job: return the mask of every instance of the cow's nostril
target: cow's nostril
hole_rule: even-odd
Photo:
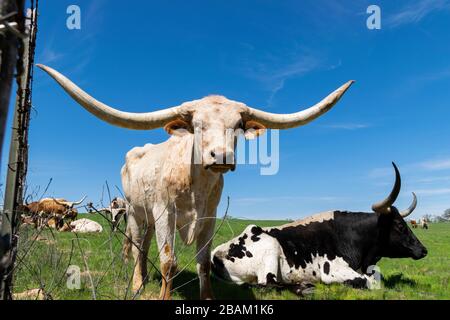
[[[212,151],[210,152],[211,156],[211,157],[215,158],[216,155],[214,151]]]

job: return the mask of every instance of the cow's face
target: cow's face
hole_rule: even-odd
[[[75,219],[76,218],[78,214],[78,210],[77,209],[72,207],[73,208],[68,208],[68,209],[66,213],[66,217],[73,219]]]
[[[193,160],[201,163],[205,169],[209,169],[215,172],[224,173],[235,168],[235,152],[238,136],[243,133],[247,139],[253,138],[264,132],[265,128],[260,124],[254,121],[246,121],[243,115],[246,107],[241,103],[229,100],[221,96],[210,96],[193,102],[188,115],[183,120],[179,119],[168,124],[165,128],[169,133],[179,135],[190,134],[194,134],[194,155],[198,158]]]
[[[386,231],[386,236],[387,238],[385,246],[382,250],[384,256],[392,258],[412,258],[416,260],[425,257],[427,254],[427,250],[408,226],[406,222],[395,207],[392,207],[392,213],[389,215],[380,215],[380,227]]]

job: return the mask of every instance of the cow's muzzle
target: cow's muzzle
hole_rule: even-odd
[[[423,247],[419,249],[414,251],[413,258],[414,260],[418,260],[424,258],[428,253],[427,249],[424,247]]]
[[[234,165],[236,164],[212,164],[210,165],[206,165],[205,168],[217,173],[225,173],[231,170],[232,171],[234,171],[236,166]]]

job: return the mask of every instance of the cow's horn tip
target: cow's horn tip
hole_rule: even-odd
[[[36,63],[36,66],[43,70],[49,72],[47,71],[52,69],[51,68],[43,64],[38,63],[37,65]]]

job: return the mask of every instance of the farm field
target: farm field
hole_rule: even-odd
[[[121,256],[121,249],[123,236],[119,231],[112,233],[108,222],[98,214],[83,214],[78,217],[85,217],[97,221],[103,225],[104,231],[98,234],[77,235],[73,233],[59,233],[46,229],[41,232],[25,227],[21,228],[17,270],[15,276],[15,294],[41,287],[53,299],[154,299],[158,297],[160,277],[149,262],[149,282],[140,296],[134,296],[129,288],[133,263],[123,264]],[[450,299],[450,223],[430,224],[430,230],[413,229],[430,253],[424,259],[416,261],[409,259],[382,259],[379,264],[383,278],[381,289],[371,291],[354,289],[341,285],[330,285],[317,284],[315,292],[307,297],[300,298],[287,290],[281,290],[243,286],[239,286],[213,278],[213,288],[217,299]],[[174,299],[197,299],[199,291],[195,268],[195,246],[186,247],[177,239],[176,249],[179,273],[174,280]],[[263,227],[283,224],[287,221],[258,221],[227,219],[216,223],[217,232],[213,247],[230,239],[241,232],[249,224],[256,224]],[[68,289],[66,271],[69,265],[79,266],[81,273],[80,289]],[[154,240],[148,257],[159,267],[157,247]],[[124,229],[123,223],[119,228]]]

